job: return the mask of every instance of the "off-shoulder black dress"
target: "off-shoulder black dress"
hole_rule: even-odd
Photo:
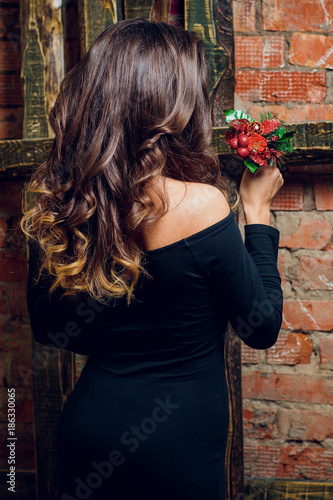
[[[227,217],[193,235],[160,248],[145,252],[146,267],[153,279],[142,278],[136,289],[135,300],[128,307],[125,299],[115,301],[106,306],[93,300],[85,293],[61,299],[57,293],[49,298],[46,293],[49,282],[46,275],[37,286],[32,283],[39,265],[37,252],[30,245],[29,274],[27,297],[32,331],[37,342],[90,355],[76,385],[65,404],[59,420],[57,436],[62,487],[60,500],[80,499],[119,500],[220,500],[225,498],[225,461],[229,415],[228,393],[224,366],[224,333],[229,319],[236,332],[248,346],[258,349],[268,348],[275,343],[281,325],[283,300],[277,262],[279,230],[263,224],[245,225],[245,245],[232,211]]]

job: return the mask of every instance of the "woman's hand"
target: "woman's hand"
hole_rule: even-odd
[[[243,206],[244,213],[246,224],[252,224],[257,223],[270,225],[270,208],[272,200],[282,186],[284,182],[282,175],[278,167],[263,166],[259,168],[253,173],[247,168],[244,171],[240,185],[239,192]]]

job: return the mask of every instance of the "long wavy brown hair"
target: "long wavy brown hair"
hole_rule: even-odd
[[[212,132],[211,112],[207,86],[207,67],[202,40],[193,32],[165,23],[156,23],[140,18],[119,22],[109,27],[97,38],[87,54],[63,79],[57,99],[49,117],[55,136],[52,150],[48,159],[32,173],[28,191],[35,193],[32,207],[24,200],[21,227],[26,236],[37,243],[43,254],[38,281],[44,268],[55,278],[49,292],[62,287],[66,296],[85,291],[100,302],[107,302],[111,298],[126,296],[129,305],[141,272],[150,276],[144,267],[143,232],[169,210],[169,203],[165,190],[154,187],[153,191],[161,202],[157,210],[150,187],[153,179],[162,176],[178,180],[211,184],[226,192],[226,183],[221,174],[217,156],[210,147]]]

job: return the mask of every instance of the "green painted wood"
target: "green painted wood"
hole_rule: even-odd
[[[81,54],[85,55],[98,35],[110,25],[123,19],[123,9],[121,0],[78,0],[79,18],[81,38],[80,42],[81,44]]]
[[[312,164],[332,163],[333,135],[333,121],[319,122],[298,123],[292,124],[295,129],[295,150],[293,154],[289,156],[286,167],[299,165]],[[29,176],[33,168],[35,168],[47,158],[52,148],[53,139],[47,138],[40,138],[42,139],[6,140],[0,141],[0,178],[11,178],[19,176]],[[222,127],[215,127],[213,131],[212,147],[221,157],[221,159],[231,157],[238,160],[238,156],[232,152],[224,139],[226,128]]]
[[[233,98],[235,85],[234,72],[233,40],[232,17],[232,0],[184,0],[185,24],[185,29],[195,31],[204,41],[205,51],[209,65],[210,80],[209,93],[212,102],[213,118],[214,125],[222,125],[226,123],[223,114],[223,109],[233,107]]]
[[[48,135],[48,125],[46,116],[45,85],[44,69],[45,63],[40,43],[39,34],[37,30],[35,21],[31,21],[29,30],[27,36],[27,43],[23,54],[22,73],[24,96],[25,94],[24,108],[23,136],[33,138],[44,137]]]
[[[142,17],[148,19],[150,19],[153,4],[153,0],[140,0],[139,2],[136,0],[124,0],[124,9],[125,19],[132,19],[138,17]]]
[[[274,479],[264,479],[246,478],[245,481],[244,494],[239,499],[272,500],[329,500],[333,499],[333,482],[313,481]]]
[[[25,99],[25,111],[23,133],[24,137],[34,138],[52,136],[53,132],[48,122],[48,116],[54,104],[59,91],[60,83],[64,75],[64,43],[61,2],[55,2],[51,0],[24,0],[20,5],[22,60],[22,74],[25,96],[30,96]]]

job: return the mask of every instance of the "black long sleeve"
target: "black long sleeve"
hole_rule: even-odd
[[[266,349],[275,344],[282,322],[283,296],[281,286],[281,280],[277,267],[277,261],[279,238],[279,231],[273,227],[262,224],[245,225],[245,245],[234,217],[225,219],[225,224],[217,224],[215,229],[208,232],[205,238],[193,239],[188,243],[196,261],[210,281],[213,295],[223,309],[236,333],[248,346],[258,349]]]
[[[34,280],[38,275],[41,262],[38,248],[29,239],[29,257],[28,262],[29,268],[26,295],[28,310],[32,332],[36,341],[42,344],[71,351],[80,354],[89,354],[94,346],[94,338],[92,325],[96,315],[103,306],[91,300],[87,294],[80,293],[75,296],[68,296],[62,297],[64,289],[56,289],[51,296],[48,292],[51,285],[51,279],[44,270],[37,285]]]

